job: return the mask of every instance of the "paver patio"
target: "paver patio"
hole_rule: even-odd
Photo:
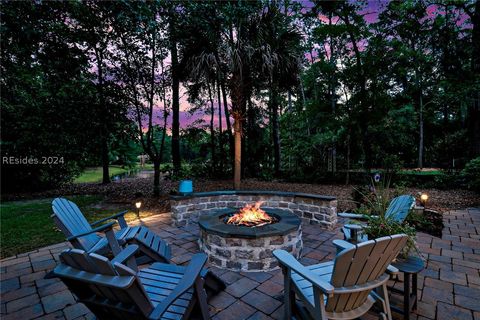
[[[444,215],[444,229],[441,239],[422,233],[417,234],[418,246],[427,260],[426,269],[421,272],[418,279],[419,295],[418,310],[411,315],[411,319],[423,320],[428,319],[480,319],[480,208],[472,208],[464,210],[451,211]],[[1,260],[0,265],[1,319],[90,319],[95,318],[84,305],[75,302],[74,297],[58,279],[44,279],[45,275],[56,265],[60,252],[69,246],[66,242],[55,245]],[[283,287],[283,277],[280,271],[248,273],[241,273],[212,268],[227,284],[227,289],[209,301],[210,313],[213,319],[283,319],[283,305],[280,298]],[[192,255],[198,251],[197,240],[199,231],[197,226],[179,228],[171,226],[169,213],[143,219],[144,223],[172,245],[173,262],[183,264],[189,261]],[[335,250],[331,240],[342,237],[338,230],[331,232],[325,231],[316,226],[308,225],[303,228],[304,247],[301,262],[307,265],[334,258]],[[363,318],[378,319],[372,312]],[[401,316],[394,314],[394,318],[401,320]],[[393,285],[401,287],[402,283],[397,282]]]

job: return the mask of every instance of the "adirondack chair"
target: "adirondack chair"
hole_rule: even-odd
[[[154,263],[149,267],[136,272],[124,264],[125,260],[132,256],[139,247],[131,244],[110,262],[106,257],[93,253],[89,253],[79,249],[69,249],[60,254],[61,263],[51,272],[50,277],[59,277],[74,294],[79,302],[84,303],[95,315],[99,319],[191,319],[196,312],[203,319],[210,319],[205,291],[203,287],[203,279],[200,274],[207,260],[207,256],[201,252],[193,256],[188,266],[184,267],[162,263]]]
[[[168,262],[171,257],[171,250],[169,245],[157,235],[146,227],[142,226],[136,226],[132,227],[128,226],[123,215],[128,211],[123,211],[90,224],[88,222],[76,204],[64,198],[55,198],[52,203],[52,208],[54,213],[52,217],[56,225],[65,235],[74,248],[81,249],[89,253],[107,254],[110,249],[108,245],[109,239],[98,235],[99,232],[104,232],[111,227],[112,223],[108,223],[99,227],[95,227],[99,225],[113,219],[117,220],[120,230],[116,231],[114,237],[118,242],[120,246],[127,244],[137,244],[139,247],[139,259],[138,263],[141,264],[153,261]],[[115,256],[120,250],[120,248],[110,239],[112,249]]]
[[[385,218],[401,223],[405,220],[415,203],[415,198],[410,195],[401,195],[392,199],[385,213]],[[368,217],[375,218],[379,216],[348,213],[337,213],[339,217],[364,221],[368,219]],[[348,241],[352,239],[352,233],[350,229],[342,226],[342,231],[346,240]],[[367,239],[366,235],[362,235],[360,241],[366,241]],[[360,227],[363,225],[359,225]]]
[[[346,248],[338,254],[333,261],[309,266],[304,266],[285,250],[276,250],[272,253],[278,260],[284,275],[285,314],[284,319],[291,319],[293,313],[303,319],[353,319],[359,317],[368,312],[374,303],[378,302],[382,309],[381,318],[391,320],[391,313],[386,285],[390,275],[398,273],[397,269],[389,265],[406,243],[407,235],[399,234],[368,241],[355,245],[342,240],[337,240],[336,246],[342,246]],[[295,295],[301,302],[295,305]]]
[[[96,253],[106,255],[111,253],[116,257],[125,245],[138,245],[139,249],[136,253],[137,257],[135,263],[139,265],[145,264],[149,262],[161,262],[170,263],[171,253],[170,246],[156,234],[146,227],[142,226],[129,227],[125,221],[123,216],[127,211],[121,212],[95,222],[90,225],[85,218],[76,204],[68,200],[62,198],[58,198],[53,201],[52,206],[54,213],[52,216],[56,224],[63,232],[74,248],[80,249],[90,253]],[[226,285],[219,277],[207,269],[202,269],[201,274],[205,281],[208,297],[212,296],[225,289]],[[115,232],[111,231],[115,222],[111,222],[92,229],[92,225],[93,227],[112,219],[116,219],[121,229]],[[103,232],[106,237],[101,237],[96,233]],[[131,261],[128,265],[133,268]]]

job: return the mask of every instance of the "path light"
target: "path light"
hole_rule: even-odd
[[[137,217],[140,221],[140,210],[142,203],[143,202],[139,201],[135,203],[135,206],[137,210]]]
[[[426,204],[429,197],[426,193],[422,193],[420,197],[421,203],[423,207],[426,207]]]

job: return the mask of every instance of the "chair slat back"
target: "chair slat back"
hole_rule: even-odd
[[[76,235],[93,230],[76,204],[64,198],[55,198],[52,203],[52,208],[54,213],[53,218],[58,228],[60,228],[67,238]],[[87,251],[95,245],[101,238],[95,234],[91,234],[78,239],[78,240],[73,243],[74,246]]]
[[[395,221],[401,223],[405,220],[413,206],[415,202],[415,198],[410,195],[403,195],[392,199],[385,213],[385,218],[391,218]]]
[[[137,317],[141,318],[148,317],[153,310],[153,306],[135,272],[123,264],[117,263],[114,265],[106,258],[100,255],[94,253],[88,254],[85,251],[77,249],[70,249],[63,252],[60,257],[62,264],[54,270],[54,274],[61,278],[73,293],[97,315],[106,315],[110,317],[114,315],[118,318],[133,318]],[[125,286],[126,282],[130,285]]]
[[[397,235],[389,236],[361,243],[353,248],[342,251],[335,259],[331,283],[335,288],[363,285],[378,279],[385,273],[386,269],[393,259],[395,258],[406,243],[407,239],[406,235]],[[340,312],[348,311],[360,306],[365,302],[371,290],[358,291],[360,292],[341,294],[336,294],[327,300],[326,310]]]

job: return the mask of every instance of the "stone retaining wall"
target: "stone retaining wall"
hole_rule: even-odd
[[[259,201],[264,201],[262,208],[278,208],[289,211],[301,218],[303,223],[312,224],[318,224],[327,229],[333,229],[337,221],[337,202],[335,197],[301,193],[266,191],[219,191],[213,192],[192,193],[188,195],[171,197],[171,213],[174,226],[183,226],[192,223],[198,222],[198,217],[217,209],[226,208],[240,208],[246,205]]]

